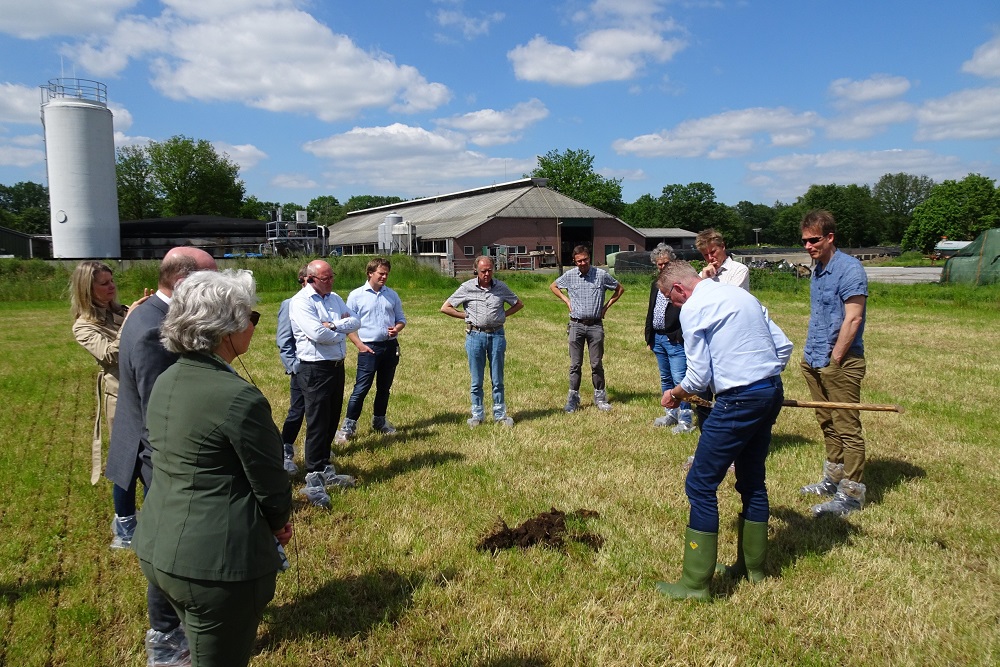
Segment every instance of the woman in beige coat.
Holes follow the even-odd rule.
[[[86,261],[80,263],[73,272],[70,286],[74,336],[77,342],[95,358],[100,369],[96,385],[97,408],[93,434],[91,484],[97,484],[102,468],[102,453],[101,414],[106,415],[109,432],[113,427],[119,380],[118,362],[119,334],[129,308],[117,303],[117,290],[111,266],[97,261]],[[128,548],[135,521],[134,492],[131,511],[120,517],[117,512],[112,527],[114,537],[111,548]],[[145,300],[145,296],[132,304],[132,308]]]

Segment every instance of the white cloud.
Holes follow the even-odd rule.
[[[1000,138],[1000,87],[963,90],[935,100],[926,101],[916,112],[918,127],[915,138],[922,141],[935,140],[966,139],[975,140]]]
[[[612,147],[618,154],[632,154],[645,157],[727,157],[748,152],[755,146],[752,140],[759,134],[770,135],[771,144],[787,143],[796,139],[802,140],[810,136],[811,128],[819,123],[819,116],[815,112],[796,113],[780,107],[776,108],[754,108],[724,112],[720,114],[682,122],[673,129],[614,141]]]
[[[9,139],[0,139],[0,166],[23,168],[44,163],[44,152],[41,147],[41,137],[37,135],[30,135],[30,137],[16,137]]]
[[[1000,77],[1000,35],[998,35],[991,40],[976,48],[972,58],[962,64],[961,71],[984,77],[991,78]]]
[[[482,146],[490,146],[516,142],[521,139],[523,130],[547,117],[550,113],[541,100],[534,99],[518,104],[507,110],[498,111],[491,109],[486,109],[438,120],[438,125],[467,133],[471,143]]]
[[[216,141],[212,143],[217,152],[225,154],[243,170],[251,169],[261,161],[268,158],[268,154],[251,144],[234,145],[226,142]]]
[[[897,102],[887,104],[865,107],[830,121],[826,125],[827,136],[833,139],[855,140],[869,138],[883,131],[891,125],[899,124],[911,120],[914,116],[915,111],[913,106],[904,102]]]
[[[41,102],[40,91],[38,87],[32,87],[9,83],[0,83],[0,122],[9,123],[40,125],[40,108]]]
[[[445,28],[457,27],[465,39],[470,40],[489,33],[491,26],[503,20],[505,16],[502,12],[483,13],[478,17],[470,17],[460,10],[439,9],[435,18],[439,25]]]
[[[875,74],[867,79],[858,81],[845,78],[837,79],[830,84],[829,91],[836,100],[851,103],[861,103],[879,101],[898,97],[906,93],[910,88],[910,81],[904,77],[892,76],[885,74]]]
[[[214,19],[231,16],[250,11],[265,9],[293,9],[298,3],[293,0],[162,0],[162,3],[178,16],[187,19]]]
[[[410,197],[432,195],[461,189],[471,183],[506,180],[508,174],[522,174],[534,168],[536,159],[515,159],[487,156],[467,149],[464,137],[459,133],[445,130],[433,132],[421,128],[396,123],[385,127],[357,127],[345,133],[309,142],[302,147],[307,152],[330,161],[332,167],[323,177],[332,183],[373,188],[377,191],[397,192]]]
[[[926,175],[937,181],[949,178],[961,178],[968,173],[975,170],[975,165],[964,164],[958,157],[942,155],[926,150],[897,150],[875,151],[835,151],[811,154],[791,154],[760,162],[751,162],[746,166],[751,173],[746,182],[763,191],[765,197],[787,200],[800,196],[813,184],[873,184],[884,174],[901,172]]]
[[[271,179],[269,184],[276,187],[294,189],[316,189],[319,185],[316,181],[308,176],[301,174],[280,174]]]
[[[105,32],[114,26],[116,16],[121,12],[138,4],[138,0],[0,0],[0,32],[26,39],[35,39],[52,35],[80,35],[97,32]]]
[[[447,101],[451,94],[443,84],[427,82],[414,67],[396,65],[389,55],[368,53],[360,49],[347,36],[335,34],[308,14],[296,11],[242,13],[226,19],[182,26],[171,32],[170,54],[165,53],[153,63],[154,85],[165,95],[174,99],[192,98],[203,101],[235,101],[271,111],[313,114],[326,122],[353,117],[366,108],[385,107],[404,113],[433,109]]]
[[[638,77],[650,62],[665,63],[688,45],[682,37],[668,38],[666,34],[681,31],[674,21],[657,19],[662,3],[649,0],[598,0],[574,16],[574,20],[586,25],[600,25],[608,27],[583,33],[577,37],[575,48],[554,43],[542,35],[537,35],[526,44],[518,45],[507,54],[517,78],[522,80],[543,82],[555,85],[582,86],[605,81],[623,81]]]
[[[139,16],[130,16],[121,20],[108,35],[93,36],[81,43],[62,45],[59,50],[60,55],[70,58],[94,76],[116,76],[129,65],[130,60],[140,58],[152,53],[170,50],[170,30],[177,25],[175,20],[166,17],[150,18]]]

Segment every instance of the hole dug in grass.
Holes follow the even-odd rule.
[[[512,529],[499,516],[494,525],[478,544],[477,549],[497,554],[501,549],[518,548],[524,549],[536,545],[540,545],[563,550],[567,540],[580,543],[596,551],[603,547],[604,537],[587,531],[585,523],[587,519],[600,517],[599,512],[587,509],[580,509],[568,514],[553,507],[547,512],[542,512]]]

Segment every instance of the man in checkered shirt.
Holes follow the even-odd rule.
[[[567,329],[568,333],[570,358],[568,399],[564,409],[568,414],[580,408],[580,397],[579,393],[584,343],[587,345],[590,361],[595,404],[601,411],[611,411],[607,396],[603,365],[604,341],[603,320],[607,311],[623,295],[624,287],[605,271],[591,266],[590,249],[580,244],[573,249],[574,268],[567,271],[550,285],[550,290],[565,303],[570,313],[570,322]],[[611,298],[604,303],[605,291],[613,291]]]

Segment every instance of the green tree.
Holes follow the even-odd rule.
[[[116,150],[116,175],[119,217],[123,220],[135,220],[159,217],[162,203],[158,195],[149,155],[145,147],[139,146],[124,146]]]
[[[913,219],[902,240],[903,248],[929,252],[943,236],[953,240],[973,240],[981,232],[1000,225],[1000,192],[995,186],[995,181],[978,174],[970,174],[960,181],[947,180],[935,186],[928,197],[914,209]]]
[[[335,196],[323,195],[313,198],[308,205],[309,219],[323,225],[327,225],[340,221],[344,216],[343,208]]]
[[[830,184],[828,185],[812,185],[799,201],[808,210],[820,208],[828,210],[833,214],[837,224],[836,242],[839,247],[859,247],[878,244],[884,236],[883,229],[883,217],[867,185],[842,185]]]
[[[635,202],[624,204],[620,218],[633,227],[650,228],[662,227],[661,220],[663,214],[659,201],[650,194],[642,194]]]
[[[356,195],[349,198],[343,206],[343,214],[345,215],[350,212],[399,203],[405,200],[396,196],[364,195]]]
[[[801,246],[801,220],[810,208],[800,201],[791,205],[775,204],[775,221],[769,228],[766,237],[766,242],[782,247]]]
[[[162,201],[162,214],[166,216],[200,215],[239,216],[242,207],[245,190],[243,181],[239,179],[239,166],[224,154],[220,155],[207,140],[197,140],[177,135],[163,142],[151,142],[146,149],[148,155],[157,192]]]
[[[747,243],[748,228],[733,209],[717,201],[713,185],[702,182],[693,182],[686,185],[674,184],[664,186],[658,200],[661,212],[660,223],[656,226],[681,228],[689,231],[698,232],[708,228],[713,228],[720,232],[726,240],[727,246],[734,247]]]
[[[901,172],[893,174],[888,173],[882,176],[872,190],[872,195],[884,218],[885,244],[895,244],[900,242],[911,222],[914,209],[927,199],[935,184],[933,180],[926,176],[917,176]]]
[[[749,231],[753,243],[767,243],[770,229],[777,217],[777,211],[773,208],[763,204],[756,204],[745,200],[740,202],[733,208],[745,227]],[[753,229],[759,229],[759,232],[754,232]]]
[[[538,166],[524,177],[548,178],[548,187],[562,194],[605,212],[615,216],[621,214],[624,207],[621,191],[621,179],[605,178],[593,170],[594,157],[586,150],[576,150],[568,149],[564,152],[552,149],[543,156],[538,157]]]
[[[46,187],[40,184],[28,181],[23,181],[11,186],[0,185],[0,225],[29,234],[49,234],[51,223],[48,192]]]

